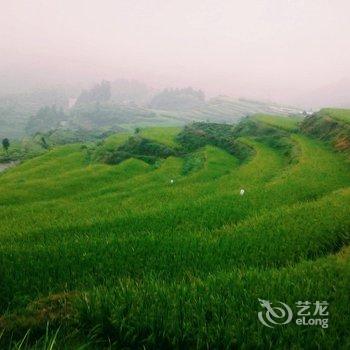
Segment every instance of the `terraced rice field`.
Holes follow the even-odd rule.
[[[243,99],[236,99],[225,96],[221,96],[210,100],[203,106],[186,111],[165,111],[153,110],[157,114],[157,118],[165,123],[172,123],[172,125],[182,125],[183,122],[187,123],[193,121],[198,121],[227,122],[231,123],[236,122],[247,115],[251,116],[257,113],[273,115],[281,115],[296,114],[300,112],[298,109],[285,107],[271,103],[265,103]]]
[[[198,151],[205,162],[200,169],[183,174],[184,158],[169,157],[156,166],[132,158],[113,166],[90,161],[80,144],[58,147],[41,156],[26,162],[0,175],[0,314],[1,342],[7,346],[72,348],[174,348],[259,348],[263,349],[310,348],[334,349],[349,346],[349,289],[350,167],[342,154],[334,153],[328,145],[295,132],[297,123],[264,117],[258,120],[288,130],[298,158],[290,164],[285,155],[252,136],[241,137],[239,141],[253,148],[255,153],[243,163],[222,149],[208,145]],[[283,302],[293,307],[297,301],[327,301],[329,305],[329,327],[299,326],[294,323],[268,328],[260,322],[257,315],[262,309],[258,299]],[[142,131],[145,137],[175,147],[178,128],[155,128]],[[107,138],[106,147],[124,142],[126,135]],[[242,196],[238,193],[243,188],[246,193]]]

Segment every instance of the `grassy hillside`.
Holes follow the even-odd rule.
[[[318,115],[326,117],[326,116],[331,117],[337,120],[342,121],[346,123],[350,123],[350,110],[348,109],[340,109],[330,108],[326,108],[321,110],[318,112]]]
[[[301,124],[301,130],[305,133],[312,137],[325,141],[338,151],[346,153],[350,158],[350,110],[342,109],[334,109],[326,108],[328,109],[323,109],[311,116],[305,119]]]
[[[258,114],[251,118],[257,121],[262,122],[271,126],[279,128],[283,130],[292,131],[297,131],[299,123],[302,122],[304,118],[300,116],[282,117],[278,116],[266,115],[262,114]]]
[[[77,349],[82,346],[87,349],[106,348],[261,348],[311,348],[334,349],[349,346],[349,296],[350,166],[343,154],[334,152],[328,144],[300,131],[298,118],[288,120],[260,115],[245,120],[236,127],[201,123],[194,124],[184,129],[174,128],[143,129],[136,134],[115,134],[97,144],[73,144],[57,147],[0,174],[0,329],[0,347]],[[288,325],[267,328],[259,322],[257,314],[261,309],[258,298],[294,305],[300,301],[329,301],[329,327]],[[113,166],[100,161],[106,153],[117,150],[140,156],[146,156],[135,152],[152,152],[157,162],[151,163],[131,157]],[[176,152],[165,157],[158,154],[159,145]],[[130,137],[147,141],[146,148],[130,142]],[[241,150],[250,150],[241,157]],[[242,187],[246,194],[240,196]]]

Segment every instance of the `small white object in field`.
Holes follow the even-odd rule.
[[[245,192],[245,190],[243,189],[240,190],[240,195],[243,196]]]
[[[173,184],[174,182],[173,178],[172,180],[171,178],[170,183]]]

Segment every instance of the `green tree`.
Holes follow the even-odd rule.
[[[46,141],[44,137],[41,137],[40,142],[41,140],[41,146],[46,149],[50,148],[49,147],[49,146]]]
[[[8,138],[4,138],[2,141],[2,145],[7,155],[8,155],[8,150],[10,146],[10,142]]]

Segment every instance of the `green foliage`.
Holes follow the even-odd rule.
[[[48,149],[49,147],[44,137],[42,136],[40,139],[41,146],[45,149]]]
[[[115,150],[107,153],[103,160],[108,164],[117,164],[128,158],[134,158],[141,159],[149,163],[154,163],[160,158],[166,158],[177,153],[174,150],[162,144],[135,135],[129,138],[125,143],[120,146]]]
[[[8,150],[10,146],[10,142],[8,138],[4,138],[2,141],[2,146],[6,153],[8,153]]]
[[[235,138],[235,130],[234,126],[230,125],[214,123],[206,123],[200,122],[185,126],[182,132],[178,134],[177,139],[178,143],[182,146],[185,151],[190,152],[194,151],[206,145],[213,145],[224,149],[235,156],[241,161],[245,160],[252,154],[252,150],[246,145],[236,141]]]
[[[180,156],[186,156],[187,154],[183,172],[187,173],[201,167],[201,156],[190,154],[207,145],[211,145],[223,148],[242,161],[248,158],[253,152],[249,146],[243,143],[234,140],[234,127],[230,125],[217,124],[213,123],[194,123],[184,128],[181,132],[179,128],[172,127],[164,128],[146,128],[136,133],[122,144],[114,149],[107,149],[102,145],[96,149],[96,155],[92,158],[111,164],[117,164],[128,158],[132,158],[140,159],[153,164],[160,159],[175,155]]]

